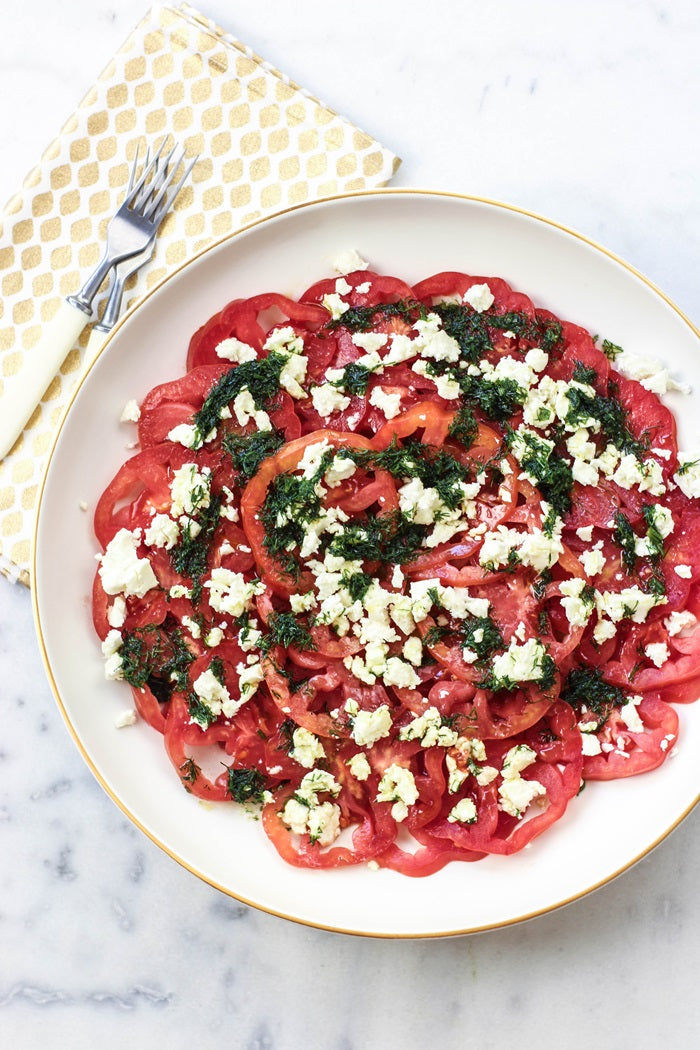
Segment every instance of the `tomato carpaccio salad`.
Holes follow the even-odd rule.
[[[700,458],[678,452],[674,418],[658,395],[677,388],[668,372],[539,308],[500,279],[445,271],[413,285],[363,268],[314,284],[296,301],[274,292],[232,301],[190,339],[185,376],[152,389],[136,413],[140,450],[122,466],[98,502],[94,526],[103,550],[94,586],[94,622],[106,659],[106,675],[129,682],[139,716],[163,735],[167,753],[185,789],[202,799],[261,807],[263,829],[286,862],[315,869],[366,862],[413,875],[428,875],[449,862],[517,852],[561,817],[586,782],[640,774],[664,763],[678,739],[677,705],[700,694],[700,632],[693,632],[700,606]]]

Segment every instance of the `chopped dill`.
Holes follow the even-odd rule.
[[[365,366],[357,362],[351,362],[343,369],[343,375],[340,379],[333,381],[331,385],[335,386],[342,390],[347,394],[352,395],[365,395],[373,372]]]
[[[629,520],[619,509],[614,515],[615,528],[611,536],[612,540],[621,550],[622,561],[625,568],[629,573],[634,573],[636,564],[636,545],[637,537]]]
[[[287,360],[287,355],[272,351],[267,357],[244,362],[224,373],[216,383],[206,398],[201,408],[194,416],[194,422],[197,433],[202,439],[218,424],[223,408],[229,405],[244,389],[248,389],[258,410],[265,409],[280,389],[280,375]]]
[[[158,698],[168,699],[173,690],[182,691],[186,688],[188,671],[194,658],[187,646],[179,628],[168,630],[169,618],[163,626],[152,624],[124,632],[122,644],[120,650],[122,676],[129,684],[138,688],[148,685]]]
[[[580,714],[585,709],[598,716],[600,726],[605,722],[613,709],[622,707],[627,701],[627,697],[623,689],[605,682],[600,668],[590,668],[582,665],[572,669],[567,676],[560,697]]]
[[[623,352],[623,348],[606,339],[603,339],[602,344],[602,349],[604,354],[610,361],[614,361],[619,354]]]
[[[413,523],[409,517],[399,512],[392,513],[350,522],[344,525],[343,530],[334,536],[329,545],[328,549],[331,554],[350,560],[365,560],[385,563],[404,564],[416,557],[423,542],[431,527]]]
[[[498,626],[489,616],[466,618],[461,625],[461,646],[468,649],[477,654],[477,665],[483,664],[495,651],[504,647],[504,640]]]
[[[467,406],[463,405],[457,411],[448,431],[449,435],[461,444],[466,451],[471,448],[476,438],[478,431],[478,424],[471,409]]]
[[[372,329],[375,317],[379,315],[385,317],[398,317],[410,324],[427,316],[427,311],[424,305],[418,301],[408,299],[390,303],[385,303],[368,306],[350,307],[339,317],[328,322],[325,327],[330,330],[342,327],[355,332],[363,332]]]
[[[648,448],[649,442],[646,436],[641,439],[635,438],[627,426],[627,412],[615,396],[605,397],[596,393],[592,394],[572,385],[566,392],[569,408],[565,420],[566,425],[573,427],[586,426],[587,420],[594,419],[599,422],[603,433],[611,444],[624,453],[633,454],[638,457]]]
[[[170,562],[176,573],[192,580],[192,598],[195,603],[200,600],[202,587],[201,581],[208,569],[208,564],[210,544],[219,520],[220,508],[223,500],[221,495],[214,495],[207,506],[198,510],[196,521],[189,517],[182,526],[177,543],[169,552]]]
[[[260,647],[263,652],[267,652],[273,647],[279,645],[285,648],[293,647],[301,651],[308,650],[313,650],[315,646],[308,628],[301,624],[292,612],[272,613],[267,624],[268,632],[262,640]]]
[[[227,792],[234,801],[242,804],[249,803],[262,803],[267,786],[266,778],[260,771],[248,768],[238,768],[228,767],[227,774]]]
[[[196,764],[192,758],[187,758],[179,767],[180,777],[185,786],[192,784],[196,781],[201,772],[200,767]]]
[[[284,436],[281,431],[274,428],[263,431],[255,431],[247,435],[226,433],[222,439],[222,446],[231,459],[234,469],[238,472],[240,481],[247,482],[256,474],[262,462],[267,458],[275,454],[284,443]]]

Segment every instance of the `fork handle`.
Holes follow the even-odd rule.
[[[19,373],[5,379],[0,402],[0,461],[11,450],[46,391],[52,379],[57,375],[65,358],[90,318],[89,313],[62,299],[58,312],[50,322],[45,325],[39,342],[24,358]]]

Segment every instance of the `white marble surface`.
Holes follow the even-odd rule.
[[[384,1047],[478,1047],[655,1048],[671,1034],[679,1050],[699,1045],[696,981],[700,954],[698,813],[693,814],[650,856],[613,883],[564,910],[511,929],[446,941],[384,942],[323,933],[255,912],[208,887],[174,863],[133,827],[94,781],[65,730],[44,676],[34,637],[28,592],[0,581],[0,773],[0,1043],[10,1048],[149,1045],[160,1036],[173,1048],[222,1045],[249,1050]],[[410,0],[357,0],[353,3],[202,0],[201,7],[259,52],[404,157],[398,185],[471,192],[524,206],[580,230],[626,258],[665,290],[696,323],[700,318],[697,272],[700,237],[697,118],[700,107],[700,10],[694,0],[591,0],[584,6],[546,0],[423,4]],[[144,10],[143,0],[28,0],[15,6],[5,0],[0,11],[0,197],[7,199]]]

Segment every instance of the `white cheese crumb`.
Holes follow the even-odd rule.
[[[381,386],[377,386],[370,392],[369,403],[382,411],[387,419],[391,419],[398,415],[400,411],[401,401],[402,395],[400,391],[392,393],[388,392]]]
[[[670,650],[665,642],[647,644],[644,651],[647,658],[657,667],[661,667],[670,657]]]
[[[294,730],[292,738],[293,747],[289,754],[292,759],[307,769],[312,769],[317,760],[325,759],[325,752],[320,740],[312,733],[303,727],[299,727]]]
[[[115,720],[114,724],[117,729],[124,728],[136,724],[138,717],[135,709],[131,708],[124,711]]]
[[[137,529],[132,532],[126,529],[120,529],[110,542],[100,560],[99,573],[105,593],[112,595],[121,594],[127,597],[131,595],[141,598],[151,589],[159,584],[148,559],[140,558],[136,554],[141,538],[141,530]]]
[[[352,718],[352,738],[359,747],[370,747],[379,740],[389,735],[392,723],[391,714],[388,705],[382,705],[373,711],[356,710]],[[355,710],[350,700],[345,704],[348,714]]]
[[[457,823],[455,822],[471,824],[476,822],[477,818],[477,812],[475,804],[471,798],[462,798],[451,810],[447,818],[448,822]]]
[[[329,382],[315,386],[311,391],[311,395],[313,406],[322,418],[327,419],[330,415],[343,410],[350,405],[350,397],[344,394]]]
[[[152,519],[144,534],[144,542],[149,546],[169,550],[177,543],[179,536],[179,524],[166,514],[156,514]]]
[[[472,285],[463,296],[463,301],[473,307],[474,310],[479,313],[486,311],[493,305],[495,299],[489,287],[486,283]]]
[[[367,780],[371,773],[371,768],[368,760],[366,756],[362,751],[350,757],[352,758],[346,763],[352,776],[359,781],[363,781]]]
[[[339,274],[344,275],[360,270],[365,270],[369,268],[369,263],[363,259],[355,249],[344,249],[335,259],[333,265],[334,270]]]
[[[125,405],[120,416],[120,422],[138,422],[140,418],[140,409],[136,399],[130,399]]]
[[[239,364],[257,359],[257,352],[252,346],[234,337],[230,337],[222,341],[216,346],[215,351],[216,355],[222,359]]]
[[[405,820],[408,814],[408,806],[412,805],[417,801],[419,794],[413,773],[408,769],[395,763],[386,769],[380,781],[376,802],[393,802],[391,813],[394,819],[398,822]]]
[[[697,620],[694,614],[688,611],[673,611],[668,618],[664,620],[664,625],[668,631],[670,637],[673,637],[685,629],[695,625]],[[117,624],[114,626],[121,626]]]
[[[339,319],[349,308],[349,304],[343,300],[337,292],[324,294],[322,300],[322,304],[331,314],[333,320]]]

